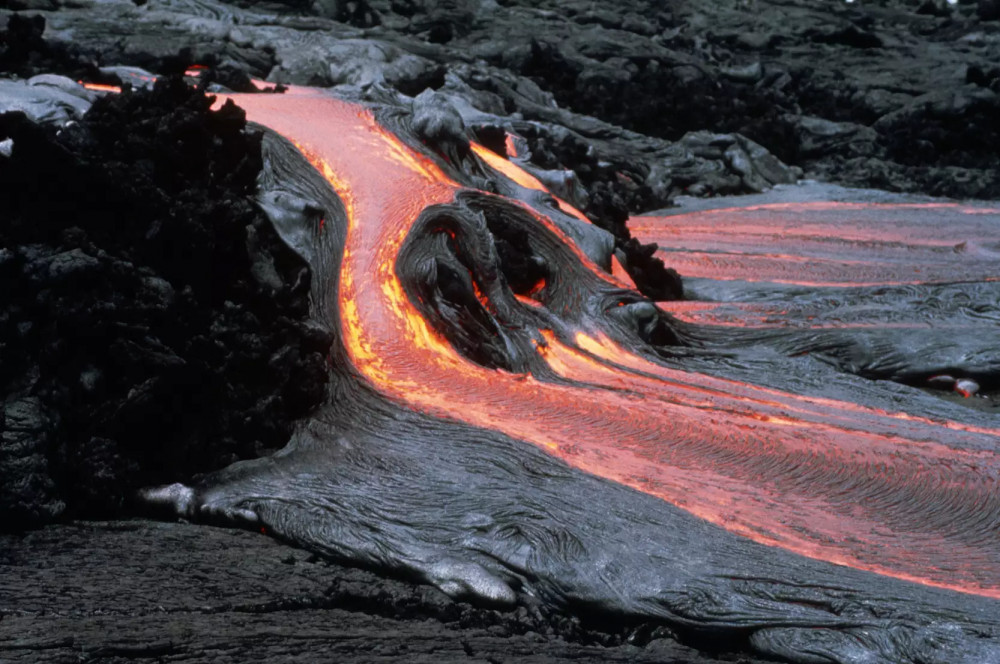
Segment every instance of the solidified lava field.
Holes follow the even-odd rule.
[[[874,662],[1000,662],[1000,411],[1000,202],[996,135],[998,14],[993,3],[694,3],[599,8],[590,3],[340,2],[254,6],[168,0],[145,3],[7,3],[0,66],[0,222],[2,430],[0,652],[11,661],[157,659],[387,659]],[[151,518],[249,529],[242,535]]]

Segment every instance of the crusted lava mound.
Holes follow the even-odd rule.
[[[283,245],[252,199],[260,166],[260,134],[247,130],[243,112],[232,105],[210,112],[211,100],[177,79],[160,81],[151,92],[136,90],[98,100],[80,121],[60,129],[38,126],[19,113],[0,115],[0,139],[13,142],[9,158],[0,159],[2,225],[0,229],[0,272],[5,286],[0,295],[4,442],[0,450],[0,503],[4,530],[33,526],[57,516],[119,514],[139,486],[203,472],[273,451],[287,442],[294,421],[312,411],[324,398],[329,335],[308,321],[310,276],[307,266]]]

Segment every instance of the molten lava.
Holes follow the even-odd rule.
[[[685,276],[811,286],[883,286],[965,281],[987,281],[1000,279],[1000,247],[996,225],[997,208],[949,203],[893,203],[805,202],[768,204],[737,208],[725,208],[663,217],[641,216],[629,222],[633,235],[643,242],[657,242],[662,248],[659,256]]]
[[[106,84],[90,83],[79,81],[77,82],[88,90],[101,92],[120,93],[122,89],[118,86],[110,85]]]
[[[550,329],[535,329],[537,353],[549,370],[545,376],[488,369],[467,359],[429,323],[407,295],[396,269],[398,255],[420,212],[431,205],[452,203],[463,188],[429,157],[417,152],[380,124],[368,110],[317,92],[292,88],[287,95],[233,95],[250,118],[293,141],[341,197],[347,214],[347,236],[337,290],[343,337],[352,364],[375,390],[409,409],[497,431],[540,447],[575,467],[661,498],[729,531],[810,557],[934,586],[1000,598],[1000,552],[996,534],[1000,519],[1000,459],[995,446],[1000,430],[935,421],[834,400],[803,396],[718,377],[668,368],[623,347],[599,329],[579,329],[569,338]],[[990,252],[972,214],[964,250],[937,240],[927,227],[908,224],[904,215],[893,216],[896,231],[875,236],[850,216],[863,209],[835,203],[815,210],[830,213],[815,223],[793,227],[794,209],[761,208],[737,215],[724,210],[700,227],[685,226],[678,216],[651,224],[641,239],[665,240],[681,249],[668,257],[683,273],[801,283],[894,282],[929,279],[972,260],[968,278],[983,276],[977,256]],[[483,164],[531,189],[544,188],[539,181],[490,151],[472,146]],[[576,252],[580,263],[611,286],[621,283]],[[885,267],[866,254],[874,246],[899,258]],[[806,261],[789,257],[803,242],[816,251]],[[516,298],[526,310],[545,305],[532,296]],[[934,207],[906,209],[906,215],[933,214]]]
[[[471,146],[474,153],[489,166],[523,187],[547,193],[550,193],[540,180],[512,162],[505,159],[488,149],[473,142]],[[565,201],[557,197],[553,196],[561,210],[576,217],[581,220],[589,223],[589,219],[580,211]]]

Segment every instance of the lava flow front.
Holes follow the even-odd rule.
[[[466,189],[431,158],[415,150],[378,123],[370,111],[319,92],[296,89],[285,95],[233,95],[250,118],[292,141],[329,182],[344,203],[348,219],[338,291],[342,335],[351,363],[378,392],[412,410],[500,432],[540,447],[574,467],[661,498],[733,533],[817,559],[943,588],[1000,598],[1000,490],[1000,458],[995,449],[1000,430],[927,419],[836,400],[802,396],[721,377],[671,368],[627,347],[598,321],[570,332],[541,328],[531,331],[544,371],[514,372],[488,368],[471,361],[425,319],[398,274],[397,261],[421,210],[451,203]],[[890,238],[893,251],[911,251],[917,244],[948,262],[962,257],[929,237],[906,238]],[[622,284],[576,251],[577,261],[611,291]],[[500,178],[496,156],[476,150],[482,168]],[[700,265],[702,247],[692,246],[681,273]],[[844,241],[863,249],[875,241],[859,230]],[[904,281],[924,277],[889,268],[885,280]],[[783,244],[798,241],[785,234],[773,243],[778,263]],[[815,282],[834,280],[818,261]],[[557,235],[538,211],[540,233]],[[834,208],[836,213],[863,214],[865,210]],[[756,224],[765,226],[769,211],[761,210]],[[488,295],[477,293],[489,311]]]

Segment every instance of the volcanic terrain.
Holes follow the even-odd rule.
[[[0,385],[3,389],[0,448],[0,659],[18,661],[413,659],[633,661],[1000,662],[1000,408],[1000,173],[996,157],[1000,26],[996,3],[682,2],[615,5],[439,0],[293,2],[243,7],[211,0],[114,2],[4,2],[0,66]]]

